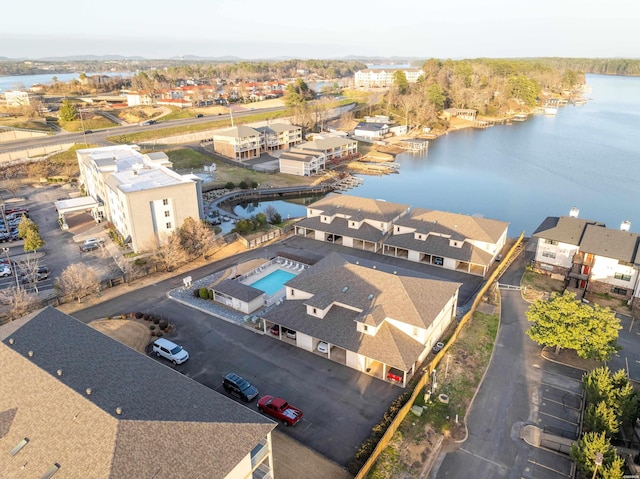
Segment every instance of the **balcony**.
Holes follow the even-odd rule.
[[[273,477],[272,471],[271,471],[267,465],[263,464],[261,464],[257,469],[253,471],[252,475],[252,479],[272,479]]]
[[[267,439],[265,439],[258,444],[257,444],[251,452],[251,465],[253,469],[259,464],[262,466],[261,462],[267,457],[270,452],[268,445]],[[262,477],[261,475],[257,477]],[[267,468],[268,470],[268,463]]]

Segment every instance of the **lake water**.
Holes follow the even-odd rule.
[[[60,82],[67,82],[73,79],[78,79],[81,73],[57,73],[29,75],[7,76],[0,76],[0,92],[17,89],[28,88],[35,84],[52,84],[54,75],[58,80]],[[128,77],[134,74],[130,72],[105,72],[101,73],[87,73],[87,76],[97,75],[118,76]]]
[[[453,132],[430,142],[428,152],[420,155],[402,154],[396,157],[401,169],[398,174],[377,177],[363,176],[364,184],[347,192],[351,195],[385,200],[420,207],[466,214],[474,214],[509,222],[509,236],[530,235],[545,217],[567,215],[573,206],[579,207],[581,217],[605,222],[608,227],[617,229],[624,220],[631,220],[631,231],[640,231],[640,143],[637,138],[640,127],[640,78],[587,75],[587,82],[592,88],[586,105],[560,107],[556,116],[533,115],[525,122],[484,129],[470,129]],[[278,201],[271,203],[283,217],[305,216],[306,211],[303,204]],[[249,216],[264,210],[269,202],[236,207],[236,213]]]

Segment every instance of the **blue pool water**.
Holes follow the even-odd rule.
[[[296,276],[295,274],[290,272],[278,269],[265,277],[249,285],[263,291],[268,295],[272,295],[279,291],[287,281]]]

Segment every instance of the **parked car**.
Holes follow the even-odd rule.
[[[11,269],[9,265],[3,264],[4,265],[0,265],[0,277],[6,277],[11,275],[12,273]]]
[[[249,402],[253,399],[258,396],[258,390],[246,380],[239,376],[233,373],[230,373],[223,377],[223,387],[227,393],[234,394],[241,398],[244,402]]]
[[[284,426],[292,426],[298,423],[302,419],[303,415],[301,410],[291,405],[282,398],[266,395],[261,398],[258,402],[258,409],[260,412],[271,416],[275,419],[282,422]]]
[[[100,248],[100,245],[97,243],[85,243],[80,246],[80,251],[83,252],[87,252],[96,250]]]
[[[86,239],[84,242],[85,245],[92,244],[96,244],[101,245],[105,242],[104,241],[102,238],[88,238],[90,239]]]
[[[288,329],[287,328],[286,333],[287,338],[294,339],[296,339],[296,331],[294,330]]]
[[[270,333],[276,336],[279,336],[280,334],[280,326],[278,325],[273,325],[270,329]]]
[[[173,364],[181,364],[189,359],[189,355],[187,351],[180,346],[164,338],[155,339],[152,349],[159,358],[161,356],[173,362]]]
[[[318,352],[325,354],[327,354],[328,353],[330,348],[327,342],[321,341],[320,343],[319,341],[317,348]]]
[[[20,281],[24,284],[32,282],[36,282],[41,281],[48,279],[49,275],[49,271],[47,267],[42,266],[37,268],[37,270],[32,273],[27,272],[23,270],[20,275],[21,276]]]

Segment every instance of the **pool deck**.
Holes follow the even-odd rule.
[[[252,283],[261,279],[277,270],[283,270],[296,273],[302,272],[301,263],[278,257],[272,260],[266,259],[254,260],[236,265],[223,271],[204,277],[195,281],[188,287],[183,286],[172,290],[166,294],[169,298],[205,313],[226,321],[252,330],[259,333],[264,333],[248,320],[246,313],[228,308],[217,302],[195,297],[193,291],[202,287],[208,287],[221,281],[233,277],[242,270],[244,278],[239,280],[245,284]],[[253,315],[261,315],[278,305],[275,303],[254,312]],[[250,270],[246,269],[247,263],[250,263]],[[299,270],[294,270],[297,266]]]

